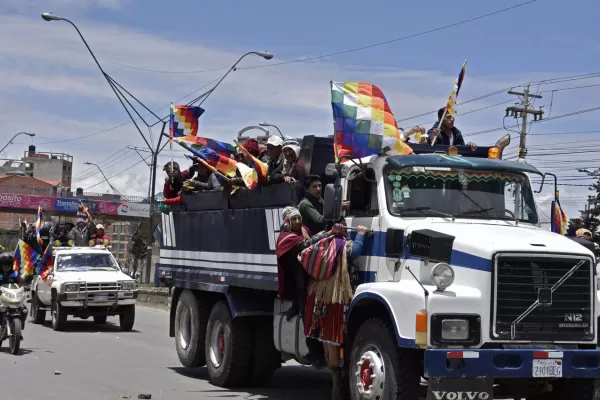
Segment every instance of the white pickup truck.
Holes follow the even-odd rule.
[[[59,247],[54,249],[53,269],[44,280],[37,275],[32,283],[30,315],[32,323],[37,324],[44,323],[46,316],[46,311],[51,311],[52,319],[52,328],[57,332],[65,329],[68,314],[85,320],[92,316],[96,324],[104,324],[109,316],[119,315],[120,326],[122,331],[132,331],[135,319],[135,304],[137,296],[137,288],[135,280],[123,273],[110,251],[103,246],[94,247]]]

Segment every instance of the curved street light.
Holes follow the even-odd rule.
[[[280,129],[275,125],[265,122],[261,122],[263,123],[259,123],[259,126],[264,127],[273,127],[277,130],[284,141],[286,140],[286,138],[282,133]]]
[[[251,51],[253,52],[248,52],[242,55],[222,77],[202,100],[198,105],[202,105],[210,95],[232,71],[236,70],[237,65],[247,56],[253,54],[257,55],[267,60],[273,59],[273,54],[266,51]]]
[[[0,151],[1,154],[10,144],[11,144],[16,137],[23,134],[32,137],[36,136],[35,135],[35,133],[29,132],[19,132],[15,134]]]
[[[109,186],[113,191],[116,195],[123,196],[121,192],[120,192],[111,184],[109,180],[101,169],[96,163],[88,162],[87,161],[83,163],[86,165],[92,165],[96,167],[102,175]]]

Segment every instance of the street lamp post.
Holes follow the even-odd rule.
[[[163,135],[159,135],[156,148],[152,147],[140,129],[132,115],[125,105],[121,95],[129,105],[136,113],[139,118],[149,127],[149,126],[143,118],[125,97],[115,86],[123,90],[143,107],[159,121],[163,123],[162,129],[162,133],[165,133],[166,123],[166,118],[160,118],[151,110],[105,72],[88,44],[78,28],[73,22],[65,18],[48,13],[42,13],[41,16],[45,21],[63,21],[67,22],[74,27],[83,42],[103,75],[145,142],[149,149],[152,157],[151,170],[151,189],[150,208],[148,238],[148,253],[146,269],[145,283],[149,283],[151,267],[152,247],[151,245],[153,237],[152,224],[153,226],[153,207],[155,200],[156,181],[157,161],[158,153],[162,150],[161,143]],[[200,106],[206,99],[237,66],[245,57],[251,54],[255,54],[267,60],[273,59],[273,55],[267,51],[258,52],[255,51],[246,53],[240,57],[232,67],[223,75],[214,87],[194,100],[189,105],[201,99]]]
[[[92,165],[96,167],[104,178],[107,183],[116,195],[122,196],[122,193],[117,190],[110,182],[109,180],[103,172],[101,168],[95,163],[89,162],[88,163],[87,161],[83,163],[86,165]]]
[[[278,129],[277,130],[284,141],[286,140],[286,139],[279,128],[276,125],[265,122],[261,122],[263,123],[259,123],[259,126],[264,127],[272,127],[276,129]]]
[[[35,135],[35,133],[29,132],[19,132],[15,134],[0,151],[1,154],[12,142],[16,137],[23,134],[32,137],[36,136]]]

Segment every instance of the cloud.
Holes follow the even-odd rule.
[[[131,124],[114,128],[128,122],[128,118],[74,30],[65,22],[45,22],[37,16],[0,15],[0,120],[6,133],[32,129],[37,134],[35,141],[40,151],[63,151],[75,156],[75,186],[101,192],[111,190],[105,183],[95,186],[102,179],[99,174],[83,174],[85,160],[99,163],[108,177],[123,171],[110,181],[123,193],[145,195],[148,185],[148,168],[134,151],[125,149],[127,145],[144,147],[145,143]],[[264,121],[278,125],[285,134],[298,137],[308,134],[327,135],[332,133],[329,81],[368,81],[381,86],[398,120],[431,111],[429,115],[404,121],[400,125],[407,128],[419,122],[428,126],[435,118],[435,111],[446,103],[454,77],[434,69],[418,70],[385,67],[370,63],[341,65],[331,60],[287,64],[271,68],[243,68],[285,61],[277,58],[277,49],[272,49],[276,57],[270,61],[249,55],[203,105],[208,110],[201,119],[201,134],[230,141],[242,127]],[[82,17],[76,21],[106,71],[153,110],[163,107],[157,114],[165,117],[168,104],[220,77],[241,56],[239,51],[213,48],[209,43],[171,40],[158,34],[122,26],[96,23]],[[515,98],[502,94],[458,106],[458,125],[464,134],[502,126],[503,105],[468,114],[469,112]],[[466,100],[526,81],[573,74],[535,73],[498,76],[471,75],[469,70],[459,100]],[[562,92],[556,96],[553,113],[574,111],[591,98],[591,91]],[[163,71],[199,71],[220,68],[224,70],[195,74],[166,74],[146,72],[117,66],[110,61]],[[88,7],[104,7],[116,9],[127,5],[121,1],[89,1],[78,1],[81,16]],[[480,145],[492,144],[504,131],[472,137]],[[160,165],[172,157],[182,157],[178,148],[171,153],[167,148],[158,160]],[[76,0],[53,0],[43,3],[57,10]],[[118,165],[110,165],[115,160],[102,161],[119,150],[123,150],[123,160]],[[556,130],[573,128],[559,121],[545,124]],[[8,155],[21,155],[23,148],[8,147]],[[44,9],[38,1],[28,1],[29,9]],[[581,196],[586,187],[569,192],[569,196]],[[531,137],[531,143],[548,143],[543,137]],[[102,131],[107,131],[81,140],[69,140]],[[573,201],[572,211],[566,206],[570,217],[579,206]],[[159,127],[152,129],[156,141]],[[159,170],[157,185],[163,184]],[[1,3],[0,10],[7,10],[7,4]],[[574,86],[574,82],[567,82],[565,86]]]

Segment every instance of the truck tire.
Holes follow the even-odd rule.
[[[52,303],[52,312],[51,310],[52,317],[52,329],[55,331],[63,331],[65,328],[67,320],[67,315],[66,311],[64,307],[58,303],[57,299],[54,299]]]
[[[274,346],[273,331],[273,322],[272,317],[255,317],[252,322],[253,326],[253,347],[251,364],[248,379],[248,384],[252,386],[258,387],[268,385],[274,373],[281,365],[281,355]]]
[[[204,344],[205,346],[206,330],[210,310],[205,304],[200,304],[192,292],[188,290],[184,290],[180,296],[176,307],[175,322],[175,334],[176,350],[180,361],[183,366],[190,368],[203,367],[206,363]]]
[[[378,318],[374,318],[366,321],[360,326],[353,340],[350,357],[349,368],[351,399],[356,400],[363,398],[362,391],[370,391],[368,398],[414,400],[418,400],[420,395],[420,364],[418,354],[415,350],[398,347],[395,334],[390,324]]]
[[[119,316],[120,327],[121,331],[128,332],[132,330],[134,325],[135,319],[135,305],[126,305],[123,309]]]
[[[213,308],[209,316],[205,344],[205,356],[210,382],[219,387],[232,387],[247,384],[248,371],[251,367],[252,349],[253,341],[250,320],[246,318],[232,319],[227,303],[220,300]]]
[[[95,316],[93,317],[95,325],[96,324],[101,325],[105,324],[107,320],[107,316],[103,315],[105,316]]]
[[[32,292],[31,303],[30,315],[30,319],[33,324],[41,324],[45,322],[46,316],[46,310],[40,310],[40,302],[37,296],[36,292]]]

